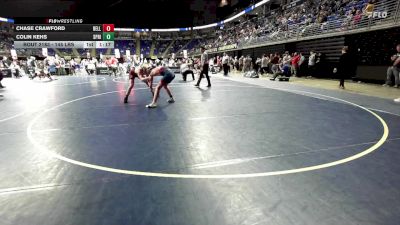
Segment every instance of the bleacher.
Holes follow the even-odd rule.
[[[171,42],[171,40],[160,40],[158,41],[157,42],[157,43],[156,47],[154,51],[154,55],[159,56],[164,53],[168,46]]]
[[[192,49],[198,48],[201,43],[201,40],[199,39],[194,39],[190,41],[188,45],[187,45],[185,49],[188,50],[189,53]]]
[[[142,40],[140,41],[141,45],[141,52],[139,52],[145,56],[145,57],[149,57],[150,53],[151,43],[153,41],[149,40]]]
[[[58,49],[62,56],[72,56],[73,54],[73,53],[72,49]]]
[[[115,48],[117,48],[121,50],[122,51],[124,51],[128,49],[132,51],[133,50],[135,49],[135,41],[133,40],[116,40],[115,43]]]
[[[48,50],[48,55],[53,56],[55,56],[56,53],[54,49],[50,48]]]
[[[89,49],[76,49],[80,57],[82,57],[86,58],[88,50]],[[73,54],[73,53],[74,52],[70,53]]]
[[[100,57],[101,54],[104,55],[106,54],[107,50],[108,49],[96,49],[96,56],[99,57]]]
[[[178,51],[190,40],[178,40],[180,39],[176,40],[172,47],[170,51],[172,53],[178,54]]]

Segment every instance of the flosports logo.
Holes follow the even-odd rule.
[[[381,12],[379,11],[375,11],[371,13],[368,17],[369,18],[378,18],[380,19],[387,18],[388,14],[388,12],[386,11]]]

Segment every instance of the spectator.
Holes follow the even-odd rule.
[[[298,63],[298,72],[297,76],[303,76],[305,72],[306,68],[306,64],[304,63],[305,61],[305,56],[303,54],[299,53],[300,59]]]
[[[222,64],[223,68],[224,76],[227,76],[228,75],[229,67],[229,57],[225,52],[222,59]]]
[[[244,56],[241,56],[238,61],[239,67],[239,71],[242,71],[243,70],[244,60]]]
[[[229,61],[228,66],[229,64],[228,69],[229,74],[234,67],[235,67],[234,64],[234,60],[232,56],[231,55],[228,59]]]
[[[295,76],[293,77],[297,77],[298,71],[299,66],[300,56],[296,51],[293,55],[293,57],[291,59],[291,68],[292,74]]]
[[[9,59],[5,56],[3,56],[3,58],[1,62],[3,67],[3,68],[8,69],[9,68],[11,64],[10,60],[7,60]]]
[[[251,70],[252,59],[249,54],[246,58],[244,58],[243,62],[244,66],[243,64],[243,71],[241,72],[245,73]]]
[[[215,57],[214,61],[214,65],[216,65],[218,69],[218,72],[222,70],[222,60],[220,56],[216,56],[218,57]]]
[[[316,69],[315,76],[320,76],[320,75],[325,73],[326,71],[325,58],[323,54],[321,53],[317,53],[316,56],[316,64],[315,62]]]
[[[276,74],[279,70],[279,63],[281,59],[280,58],[278,53],[275,53],[275,54],[271,60],[271,64],[272,64],[271,68],[271,72],[274,74]]]
[[[92,59],[91,60],[87,60],[88,64],[87,67],[88,75],[92,75],[95,74],[96,70],[97,61],[96,58],[92,57]]]
[[[382,86],[388,86],[391,84],[392,76],[394,77],[395,83],[393,87],[398,88],[400,83],[399,79],[400,65],[400,45],[399,43],[396,47],[396,49],[397,53],[391,57],[392,64],[387,70],[387,75],[385,84]]]
[[[290,68],[291,64],[291,57],[288,51],[286,51],[283,55],[282,59],[282,63],[285,65],[288,65]]]
[[[274,81],[275,81],[275,79],[279,76],[281,76],[290,77],[291,73],[291,68],[289,64],[280,64],[278,68],[274,73],[273,77],[269,80]]]
[[[308,61],[308,72],[309,76],[314,76],[315,69],[316,59],[316,53],[313,51],[311,51],[310,54]]]
[[[236,55],[233,61],[234,65],[234,66],[237,72],[238,70],[239,72],[239,60]]]
[[[193,70],[191,70],[186,62],[183,62],[180,67],[181,73],[184,81],[186,81],[187,75],[190,74],[192,75],[192,79],[195,80],[194,74]]]
[[[345,45],[342,49],[342,55],[340,56],[338,69],[336,70],[340,81],[339,87],[342,89],[345,89],[344,82],[345,78],[347,78],[351,72],[352,70],[352,61],[349,54],[348,53],[348,47],[346,46]]]
[[[256,73],[257,75],[261,66],[261,58],[257,58],[254,64],[254,68],[253,68]]]
[[[372,15],[375,8],[375,1],[373,0],[369,0],[368,3],[363,10],[364,14],[369,17],[370,16]]]
[[[361,10],[357,10],[355,15],[353,17],[352,26],[353,30],[360,22],[362,17],[362,13]]]
[[[3,72],[2,65],[0,65],[0,88],[5,88],[5,86],[3,86],[1,82],[3,79]]]
[[[10,66],[9,68],[11,69],[11,74],[12,74],[14,78],[18,78],[22,77],[21,74],[21,69],[19,65],[17,60],[13,60],[13,61]]]
[[[260,70],[261,74],[265,74],[263,73],[266,72],[268,73],[268,68],[269,60],[270,60],[268,56],[265,54],[264,54],[261,60],[261,68]]]
[[[70,73],[71,75],[75,75],[77,70],[77,64],[74,59],[72,59],[69,61],[70,67]]]

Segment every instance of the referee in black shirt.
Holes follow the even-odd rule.
[[[202,69],[200,73],[199,78],[195,87],[199,87],[201,80],[203,76],[203,74],[205,75],[208,83],[207,87],[211,87],[211,84],[210,79],[208,74],[209,68],[208,59],[208,55],[205,51],[205,47],[203,45],[201,48],[202,55],[201,56],[201,63]]]

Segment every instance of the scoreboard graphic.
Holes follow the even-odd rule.
[[[87,49],[94,48],[99,49],[110,48],[114,48],[114,24],[83,24],[84,20],[82,19],[46,19],[41,23],[32,24],[22,23],[20,25],[16,19],[14,26],[14,49],[41,48],[83,48]]]

